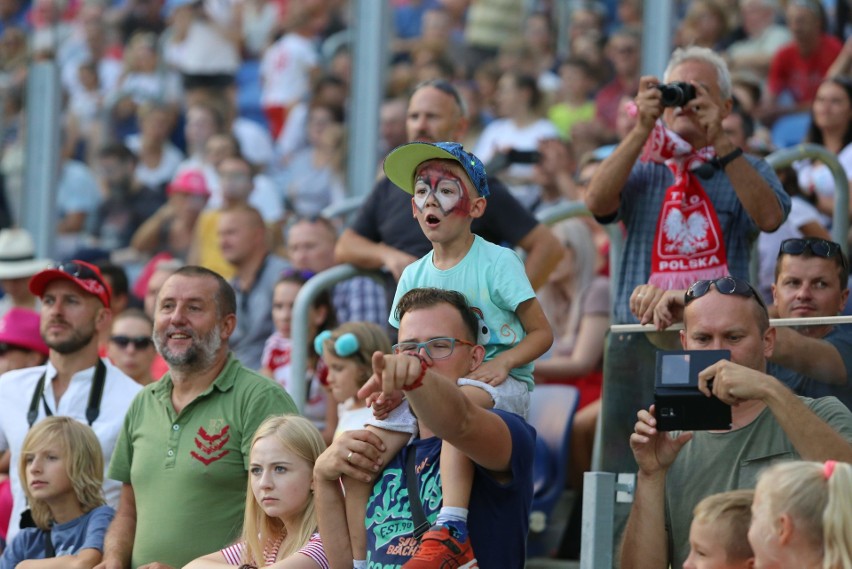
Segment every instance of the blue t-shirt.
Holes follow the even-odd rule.
[[[845,325],[836,326],[822,339],[834,346],[843,360],[847,374],[847,380],[845,385],[836,385],[818,381],[790,369],[770,362],[767,367],[767,373],[791,388],[796,394],[814,399],[829,396],[835,396],[848,408],[852,410],[852,362],[852,328]]]
[[[486,348],[485,361],[490,360],[516,345],[525,337],[526,333],[516,313],[519,304],[535,297],[535,293],[526,275],[523,264],[518,256],[513,250],[490,243],[476,235],[472,247],[459,263],[447,270],[438,270],[432,262],[433,251],[405,268],[398,284],[388,322],[398,330],[399,322],[395,316],[396,307],[401,297],[410,290],[422,287],[432,287],[447,290],[454,290],[464,294],[480,321],[478,343]],[[533,362],[511,369],[510,376],[524,382],[532,389],[532,381]]]
[[[77,518],[63,524],[55,524],[51,530],[51,538],[54,548],[56,557],[76,554],[84,549],[96,549],[102,552],[105,534],[116,512],[110,506],[100,506]],[[45,545],[44,532],[37,528],[27,528],[18,533],[0,558],[0,569],[14,569],[16,565],[25,560],[45,558]]]
[[[501,417],[509,429],[512,441],[511,471],[513,480],[504,484],[494,479],[488,471],[476,466],[470,502],[468,525],[473,550],[481,569],[521,569],[525,566],[526,544],[533,491],[532,472],[535,443],[535,430],[517,415],[499,410],[491,410]],[[416,468],[420,473],[419,490],[423,511],[430,523],[434,523],[442,502],[442,492],[439,461],[442,441],[436,437],[414,441],[394,457],[377,480],[367,506],[366,514],[368,565],[370,569],[397,569],[413,555],[417,543],[412,534],[414,525],[410,511],[405,473],[405,463],[409,452],[416,452]]]

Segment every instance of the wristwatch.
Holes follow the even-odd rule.
[[[717,161],[719,169],[723,170],[732,162],[736,159],[743,155],[743,149],[738,147],[729,153],[721,157],[717,157]]]

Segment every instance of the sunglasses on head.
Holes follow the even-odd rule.
[[[11,351],[28,351],[28,349],[3,342],[0,342],[0,356],[3,356],[7,353]]]
[[[791,238],[783,241],[780,246],[779,255],[785,254],[794,256],[801,255],[808,249],[815,256],[828,259],[838,256],[844,269],[848,269],[848,261],[839,244],[834,242],[819,238]]]
[[[126,349],[131,344],[138,350],[144,350],[151,346],[153,342],[151,338],[146,336],[131,337],[122,335],[111,336],[110,341],[114,343],[122,349]]]
[[[685,295],[685,306],[694,300],[707,294],[714,284],[719,293],[726,295],[735,295],[745,297],[754,297],[763,310],[767,312],[767,307],[759,294],[747,281],[731,276],[727,276],[712,280],[700,280],[692,284],[688,289]]]
[[[94,280],[101,284],[105,288],[107,288],[100,275],[90,268],[75,262],[65,262],[67,263],[52,264],[47,267],[48,270],[54,270],[62,272],[76,278],[84,280]]]

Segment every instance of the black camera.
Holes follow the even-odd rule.
[[[720,360],[730,359],[730,350],[688,350],[686,351],[657,351],[656,376],[654,397],[657,428],[661,431],[684,430],[729,430],[732,425],[731,407],[712,395],[708,398],[698,388],[698,373]]]
[[[694,86],[685,82],[673,82],[668,84],[662,84],[657,86],[661,93],[661,102],[664,107],[681,107],[696,97],[696,90]]]
[[[535,150],[524,151],[515,149],[510,149],[507,154],[507,161],[511,164],[535,164],[539,162],[541,158],[541,155],[539,151]]]

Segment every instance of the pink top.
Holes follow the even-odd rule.
[[[305,555],[315,561],[321,569],[329,569],[329,565],[323,549],[319,533],[314,533],[304,547],[297,552],[300,554]],[[239,542],[222,549],[221,552],[229,565],[240,566],[243,562],[244,542]],[[285,536],[282,535],[264,551],[264,567],[272,565],[277,561],[277,557],[280,546]]]

